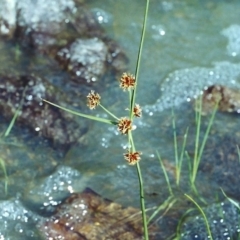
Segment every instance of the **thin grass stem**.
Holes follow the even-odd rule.
[[[188,209],[180,218],[178,221],[177,229],[176,233],[177,231],[176,237],[172,240],[177,240],[181,239],[181,233],[180,235],[181,231],[180,230],[185,218],[186,218],[187,215],[195,209]]]
[[[7,129],[4,134],[4,137],[7,137],[10,133],[12,129],[19,114],[23,104],[25,95],[27,88],[28,87],[25,87],[22,95],[21,100],[17,109],[15,112],[13,117]]]
[[[174,195],[169,196],[166,200],[165,200],[163,204],[159,205],[159,206],[152,214],[149,218],[148,220],[148,224],[153,220],[160,211],[164,209],[168,210],[176,203],[177,199],[172,196]]]
[[[194,199],[189,196],[190,195],[184,194],[191,202],[193,202],[201,213],[204,219],[206,225],[207,231],[209,235],[209,238],[212,240],[213,240],[212,234],[210,228],[207,218],[203,210],[195,200],[194,202]]]
[[[180,183],[180,179],[182,167],[183,158],[186,146],[186,142],[188,134],[188,129],[187,127],[185,134],[184,133],[184,138],[181,151],[181,155],[180,156],[178,170],[179,168],[178,172],[179,176],[177,176],[177,182],[176,182],[178,186]]]
[[[237,146],[237,150],[239,162],[240,164],[240,152],[238,144]]]
[[[202,157],[202,156],[204,149],[205,146],[208,138],[209,137],[209,133],[213,123],[217,110],[218,106],[218,104],[216,104],[216,105],[209,121],[206,132],[205,132],[202,144],[201,143],[201,147],[200,149],[198,159],[199,157],[198,164],[199,164]]]
[[[149,239],[148,231],[148,227],[146,214],[145,209],[145,202],[144,193],[143,182],[141,170],[139,162],[137,162],[136,167],[137,165],[137,170],[139,182],[140,190],[140,201],[142,213],[143,224],[144,232],[144,239],[147,240]]]
[[[3,136],[6,137],[9,135],[12,129],[19,114],[21,106],[19,106],[15,112],[15,113],[8,127]]]
[[[137,86],[139,75],[140,65],[142,52],[143,46],[145,35],[146,27],[147,23],[147,19],[149,6],[149,0],[146,0],[145,12],[144,15],[143,26],[142,30],[140,43],[139,47],[137,60],[135,74],[136,84],[135,82],[135,87],[132,92],[130,108],[131,110],[131,120],[133,117],[133,111],[135,103],[136,94]]]
[[[137,167],[137,171],[139,183],[140,201],[141,210],[142,214],[143,225],[144,231],[144,239],[147,240],[149,239],[148,233],[147,218],[145,208],[145,204],[144,189],[143,180],[140,165],[138,161],[136,165]],[[136,151],[132,134],[131,130],[128,134],[129,137],[129,141],[131,145],[132,149],[133,153],[134,152]]]
[[[103,106],[104,105],[99,104],[100,107],[107,113],[111,116],[118,121],[119,121],[119,118],[118,118],[112,113]]]
[[[222,188],[220,188],[223,194],[227,199],[229,201],[240,210],[240,204],[231,198],[227,196],[225,192],[224,192]]]
[[[167,182],[168,188],[170,195],[173,195],[172,187],[171,186],[167,172],[164,165],[161,157],[158,151],[156,151],[157,156],[159,160],[161,167],[163,171],[166,182]]]
[[[1,168],[3,172],[5,181],[5,182],[4,186],[5,185],[4,189],[5,191],[6,196],[8,192],[8,176],[6,168],[5,161],[1,158],[0,157],[0,162]]]
[[[200,132],[201,120],[202,102],[202,95],[199,100],[198,100],[196,104],[199,104],[199,109],[200,110],[196,111],[196,125],[197,123],[196,129],[195,146],[194,155],[192,171],[191,180],[191,185],[193,186],[195,183],[197,173],[198,169],[199,162],[198,155],[199,148]]]
[[[180,174],[179,171],[180,171],[178,167],[179,167],[178,151],[177,139],[176,132],[175,116],[174,115],[173,108],[172,111],[172,126],[173,130],[174,146],[175,159],[176,171],[176,182],[178,186]]]
[[[109,124],[117,125],[119,123],[111,120],[110,120],[98,117],[92,116],[93,115],[84,114],[77,112],[61,106],[53,103],[44,99],[41,99],[45,102],[56,107],[61,109],[65,111],[81,117],[82,117],[92,120]]]

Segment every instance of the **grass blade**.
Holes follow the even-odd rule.
[[[96,117],[91,115],[85,114],[80,113],[69,109],[53,103],[44,99],[41,99],[45,102],[49,104],[65,111],[81,117],[82,117],[96,121],[105,123],[110,124],[116,125],[119,123],[117,122],[110,120],[102,118]]]

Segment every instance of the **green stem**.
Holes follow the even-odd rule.
[[[117,120],[118,122],[119,120],[119,118],[118,118],[108,110],[100,104],[99,105],[100,107],[111,116]]]
[[[189,200],[193,202],[201,213],[204,219],[206,225],[207,231],[209,235],[208,239],[209,238],[212,240],[213,240],[213,239],[210,227],[206,216],[203,210],[194,199],[189,196],[190,195],[184,194]]]
[[[179,166],[178,151],[178,146],[177,142],[176,129],[175,118],[174,113],[172,108],[172,126],[173,130],[174,146],[175,159],[176,171],[176,184],[179,185],[180,171]]]
[[[140,190],[140,201],[142,213],[143,224],[144,230],[144,239],[147,240],[149,239],[148,232],[148,227],[146,214],[145,209],[145,204],[144,193],[143,182],[142,177],[141,170],[139,162],[137,162],[137,170],[139,182]]]
[[[161,167],[163,171],[166,182],[167,182],[168,188],[170,195],[171,196],[173,196],[173,193],[171,185],[169,179],[166,169],[164,165],[161,157],[158,151],[156,151],[157,156],[159,160]]]
[[[135,77],[136,81],[135,88],[134,88],[131,100],[131,120],[133,116],[133,111],[135,103],[135,99],[136,95],[137,85],[139,73],[141,58],[143,46],[145,35],[147,19],[148,12],[149,6],[149,0],[146,0],[145,14],[144,15],[143,26],[142,30],[140,43],[138,53],[136,68],[135,73]]]
[[[114,122],[114,121],[102,118],[97,117],[90,115],[80,113],[69,109],[53,103],[48,101],[44,99],[42,99],[43,101],[47,103],[63,110],[67,112],[71,113],[75,115],[89,119],[101,122],[109,124],[117,125],[118,123],[119,122]]]
[[[146,214],[145,207],[144,190],[143,180],[142,177],[141,170],[139,162],[137,162],[136,167],[137,165],[137,170],[139,183],[140,193],[140,201],[142,216],[144,232],[144,240],[148,240],[149,239],[148,234],[148,226]],[[130,131],[128,135],[129,137],[129,142],[131,145],[133,153],[134,152],[136,151],[133,139],[132,132]]]
[[[198,155],[199,148],[200,132],[201,120],[202,102],[202,97],[199,98],[201,99],[197,101],[197,105],[199,102],[199,111],[200,112],[196,111],[196,117],[197,125],[196,130],[195,147],[193,163],[193,169],[191,178],[191,182],[192,188],[195,183],[195,181],[197,173],[199,162],[199,153]]]

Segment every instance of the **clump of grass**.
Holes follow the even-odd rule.
[[[200,134],[201,122],[202,114],[201,116],[202,108],[202,96],[200,96],[196,103],[198,111],[196,111],[196,127],[195,144],[195,148],[193,160],[191,164],[190,163],[191,166],[190,181],[192,189],[197,193],[197,190],[195,186],[195,183],[198,171],[199,166],[202,156],[207,140],[209,136],[210,130],[212,126],[218,107],[218,102],[215,106],[210,119],[205,133],[201,145],[200,142]]]

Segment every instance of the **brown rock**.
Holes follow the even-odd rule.
[[[235,112],[239,113],[240,111],[240,90],[232,89],[229,88],[221,85],[215,85],[208,87],[204,92],[202,98],[202,115],[205,115],[210,112],[214,110],[215,107],[218,103],[218,110],[228,112]],[[199,110],[196,106],[196,104],[195,103],[196,110],[200,111]]]
[[[20,106],[20,110],[21,110],[16,122],[23,124],[31,129],[36,133],[52,141],[54,146],[60,146],[67,148],[78,141],[78,140],[86,130],[87,125],[80,126],[75,120],[75,116],[48,104],[42,102],[41,98],[46,99],[62,106],[66,106],[66,103],[69,102],[68,98],[64,93],[44,79],[32,75],[27,76],[22,76],[18,77],[10,76],[0,76],[0,110],[2,115],[3,115],[10,120]]]
[[[83,193],[77,194],[72,194],[58,209],[55,215],[45,221],[39,224],[39,228],[45,239],[53,239],[94,240],[101,240],[106,239],[113,240],[133,240],[142,239],[142,229],[141,212],[137,209],[130,207],[125,208],[118,204],[102,198],[91,190],[87,188]]]

